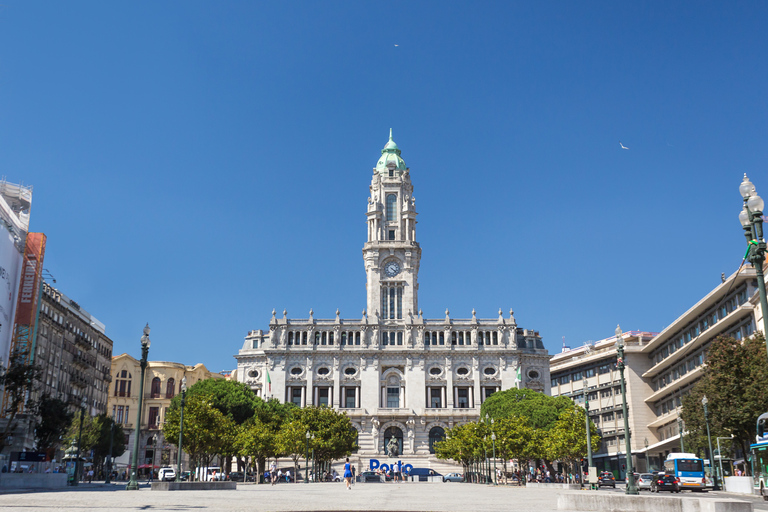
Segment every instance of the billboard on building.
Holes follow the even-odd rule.
[[[38,303],[40,298],[43,261],[45,252],[46,238],[43,233],[29,233],[26,238],[22,267],[15,319],[15,326],[11,344],[11,351],[15,353],[27,353],[31,348],[33,343],[38,310]]]

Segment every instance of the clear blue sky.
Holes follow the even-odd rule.
[[[422,256],[419,303],[426,317],[469,317],[473,308],[485,319],[513,307],[519,326],[540,331],[550,352],[560,351],[563,335],[571,346],[610,336],[615,328],[661,330],[737,268],[746,247],[737,217],[742,203],[737,188],[745,171],[763,196],[768,196],[768,3],[764,2],[144,2],[37,2],[5,0],[0,7],[0,172],[10,181],[34,185],[31,229],[49,235],[46,263],[61,290],[106,324],[116,353],[139,355],[139,340],[145,321],[152,327],[150,358],[208,365],[214,371],[232,368],[247,331],[267,327],[272,308],[301,319],[313,308],[317,317],[359,318],[365,305],[365,278],[361,250],[366,237],[365,212],[371,173],[391,128],[414,181]]]

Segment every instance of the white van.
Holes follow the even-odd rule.
[[[163,467],[159,469],[158,476],[158,480],[163,481],[174,481],[176,478],[176,473],[173,467]]]

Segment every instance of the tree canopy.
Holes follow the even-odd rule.
[[[219,410],[222,414],[229,417],[237,424],[241,424],[253,416],[255,410],[264,403],[245,383],[221,379],[205,379],[197,382],[189,388],[186,395],[188,399],[198,395],[205,395],[212,406]],[[178,407],[180,402],[176,397],[171,405]]]
[[[63,437],[73,418],[74,414],[70,412],[67,404],[60,399],[46,395],[43,395],[39,401],[38,408],[38,420],[35,426],[35,435],[37,442],[38,450],[45,452],[50,452],[61,445]]]
[[[765,385],[768,380],[768,355],[766,351],[765,339],[761,333],[742,340],[737,340],[731,337],[721,336],[713,341],[708,350],[703,376],[682,399],[682,415],[687,433],[684,439],[686,451],[694,451],[702,455],[706,453],[707,439],[703,405],[700,400],[706,395],[711,438],[734,436],[734,444],[740,447],[743,453],[748,453],[750,444],[754,441],[756,433],[756,421],[759,415],[768,411],[768,389]]]
[[[513,417],[522,417],[527,418],[530,428],[548,430],[554,426],[558,418],[563,411],[574,408],[573,402],[566,396],[552,397],[533,390],[512,388],[504,391],[494,393],[481,405],[481,418],[488,414],[490,418],[499,419]]]
[[[568,397],[551,397],[529,389],[512,389],[495,393],[484,402],[481,408],[481,417],[479,421],[455,426],[447,431],[445,440],[435,444],[437,458],[456,460],[468,470],[470,465],[485,457],[486,452],[492,449],[492,433],[496,436],[495,444],[496,454],[505,462],[511,459],[525,460],[542,459],[548,462],[559,460],[572,463],[587,455],[586,424],[586,411],[580,407],[576,407]],[[597,451],[601,440],[594,424],[590,421],[590,431],[593,451]],[[494,421],[485,421],[486,415]]]

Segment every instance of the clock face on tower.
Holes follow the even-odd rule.
[[[385,265],[384,270],[386,277],[394,277],[399,274],[401,270],[399,264],[395,261],[390,261]]]

